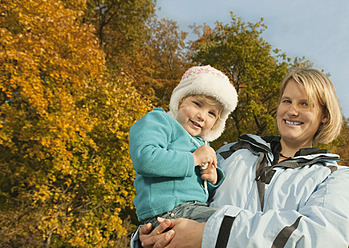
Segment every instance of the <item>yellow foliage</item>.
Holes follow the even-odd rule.
[[[0,35],[0,115],[1,119],[0,142],[1,149],[0,164],[0,178],[1,224],[12,228],[2,228],[0,232],[0,246],[11,244],[20,245],[21,240],[31,239],[36,242],[31,245],[45,244],[58,247],[60,243],[70,244],[76,247],[108,247],[114,237],[126,234],[119,216],[121,210],[131,202],[132,194],[124,194],[124,181],[114,178],[119,178],[117,167],[123,166],[127,168],[121,178],[132,181],[131,165],[128,154],[120,153],[127,150],[127,129],[134,120],[128,112],[131,108],[127,106],[128,100],[142,102],[128,83],[123,83],[121,77],[117,83],[104,82],[104,53],[100,50],[98,39],[94,36],[92,27],[81,23],[81,12],[65,7],[61,1],[53,0],[6,0],[1,2]],[[105,125],[106,137],[114,135],[118,142],[102,144],[108,149],[120,149],[111,160],[99,145],[101,135],[95,132],[100,125]],[[19,218],[24,213],[32,218]],[[115,116],[111,120],[108,110]],[[104,105],[106,101],[112,102],[108,105]],[[143,111],[141,106],[136,112]],[[125,101],[124,95],[128,95]]]
[[[110,247],[117,246],[117,241],[134,228],[122,219],[134,212],[132,201],[135,194],[133,182],[135,176],[128,150],[128,131],[135,122],[153,107],[135,88],[135,79],[142,79],[141,83],[150,78],[153,70],[147,64],[151,59],[143,60],[144,48],[137,50],[144,38],[144,34],[134,32],[140,26],[145,27],[144,21],[153,10],[153,2],[149,0],[142,0],[132,3],[139,13],[131,12],[128,7],[121,10],[130,16],[131,23],[124,22],[128,28],[117,32],[113,30],[119,22],[114,19],[111,26],[105,29],[107,36],[102,36],[108,41],[104,46],[111,56],[116,49],[119,56],[109,60],[110,67],[106,68],[105,53],[100,49],[101,41],[96,36],[94,27],[82,21],[89,12],[85,0],[3,0],[0,4],[0,202],[0,246],[61,247],[65,246],[80,247]],[[173,75],[180,74],[179,64],[177,68],[166,76],[173,85]],[[119,1],[104,1],[113,5],[114,10],[118,10]],[[128,43],[126,37],[133,37],[136,42]],[[127,71],[130,77],[119,71]],[[116,66],[111,70],[114,61]],[[126,35],[120,39],[120,34]],[[132,22],[136,23],[131,29]],[[123,69],[114,69],[119,66]],[[163,68],[162,73],[168,70]]]

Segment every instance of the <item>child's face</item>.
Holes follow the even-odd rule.
[[[202,100],[198,100],[197,96],[187,96],[182,102],[179,107],[177,120],[190,135],[195,136],[202,136],[207,134],[211,130],[215,123],[218,118],[219,113],[220,109],[218,104],[216,105],[212,105]]]

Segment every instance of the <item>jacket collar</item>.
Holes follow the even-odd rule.
[[[278,136],[260,136],[249,134],[247,134],[239,137],[239,141],[244,143],[246,142],[250,144],[250,149],[252,149],[256,152],[260,152],[261,150],[267,153],[270,160],[272,160],[272,164],[276,164],[279,158],[280,150],[281,150],[280,137]],[[314,159],[318,160],[320,159],[339,160],[339,155],[333,154],[328,150],[314,147],[312,148],[303,148],[296,152],[294,158],[287,159],[284,161],[295,160],[300,160],[304,161],[305,160],[314,160]]]

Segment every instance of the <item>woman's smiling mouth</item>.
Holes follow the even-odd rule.
[[[305,123],[302,122],[292,121],[284,120],[287,125],[300,125]]]

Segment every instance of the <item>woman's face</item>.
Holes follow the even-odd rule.
[[[280,101],[277,112],[277,126],[281,136],[281,140],[288,145],[295,145],[300,148],[311,147],[313,138],[317,131],[320,124],[326,122],[327,119],[325,118],[322,110],[318,103],[313,107],[309,106],[304,86],[299,84],[292,79],[291,79],[286,86]]]

